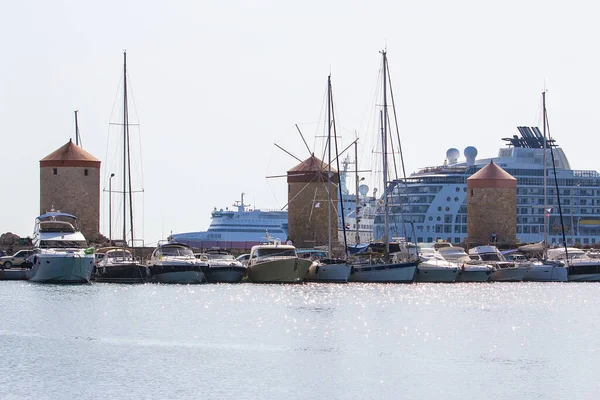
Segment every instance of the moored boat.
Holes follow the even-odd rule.
[[[27,278],[35,282],[58,283],[90,283],[95,258],[92,251],[87,250],[87,241],[77,227],[77,217],[70,214],[52,211],[37,217],[32,240],[34,247],[34,254],[31,259],[32,267],[27,273]]]
[[[527,266],[523,266],[513,262],[508,262],[495,246],[491,246],[478,246],[469,250],[469,255],[472,260],[477,260],[491,265],[495,268],[490,277],[490,281],[517,282],[523,280],[528,268]]]
[[[208,267],[208,263],[197,260],[189,246],[184,244],[171,242],[160,245],[153,251],[149,262],[150,276],[150,281],[157,283],[194,284],[207,283],[203,270]]]
[[[324,258],[320,259],[314,260],[308,269],[306,277],[306,281],[313,282],[332,282],[343,283],[348,281],[352,266],[345,260]]]
[[[312,260],[298,258],[294,245],[282,245],[279,239],[271,238],[267,236],[267,243],[258,245],[252,247],[248,263],[248,280],[257,283],[298,283],[303,282],[306,276],[308,269],[312,263]]]
[[[416,271],[415,280],[417,282],[424,282],[447,283],[454,282],[459,274],[460,270],[459,266],[455,263],[445,260],[439,252],[433,248],[421,247],[423,248],[419,248],[419,255],[420,261]]]
[[[548,258],[552,260],[566,262],[568,266],[568,281],[576,281],[580,282],[593,281],[600,281],[600,260],[590,258],[583,250],[575,248],[557,248],[548,250]]]
[[[210,283],[234,283],[241,282],[246,275],[247,271],[247,267],[243,265],[240,261],[236,260],[234,256],[228,251],[220,249],[211,249],[203,253],[194,255],[201,261],[209,264],[203,270],[207,280]]]
[[[102,258],[97,262],[93,278],[96,282],[117,283],[142,283],[148,279],[150,275],[148,266],[142,266],[139,261],[135,260],[131,252],[127,249],[116,247],[98,249],[96,254],[103,254]]]

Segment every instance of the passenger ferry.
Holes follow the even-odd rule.
[[[195,248],[220,248],[246,250],[264,241],[266,231],[272,237],[285,241],[288,236],[288,210],[270,210],[252,209],[249,205],[244,203],[244,193],[241,193],[241,199],[233,204],[233,209],[214,209],[211,214],[211,222],[207,231],[171,234],[168,239],[189,245]],[[359,196],[349,193],[346,183],[349,162],[345,159],[343,171],[339,174],[342,185],[343,206],[338,202],[338,239],[343,244],[343,229],[341,213],[344,210],[344,220],[348,244],[367,243],[373,239],[373,223],[377,189],[373,189],[373,196],[368,195],[369,188],[365,185],[359,185]]]
[[[464,149],[465,161],[459,161],[460,152],[454,148],[447,150],[444,165],[424,168],[406,178],[390,182],[387,191],[390,197],[390,236],[404,236],[418,242],[432,242],[443,240],[453,243],[461,243],[467,238],[467,178],[493,160],[498,165],[517,179],[517,238],[521,243],[538,242],[544,239],[544,218],[548,218],[548,243],[556,245],[562,243],[562,231],[552,161],[554,159],[567,244],[595,244],[600,242],[600,173],[590,170],[573,170],[563,150],[550,138],[544,147],[544,137],[537,127],[517,127],[519,134],[503,139],[509,145],[500,149],[497,157],[477,159],[477,148],[470,146]],[[374,239],[383,238],[383,209],[377,208],[374,224]],[[544,182],[544,151],[546,151],[546,186]],[[547,202],[544,201],[544,185],[547,191]]]
[[[263,241],[267,231],[270,236],[286,241],[288,234],[288,214],[286,210],[271,210],[251,209],[248,204],[244,204],[244,193],[241,193],[241,199],[233,204],[235,209],[214,209],[211,214],[211,222],[207,231],[172,234],[168,237],[169,241],[173,240],[181,243],[185,243],[195,248],[204,248],[249,249]]]

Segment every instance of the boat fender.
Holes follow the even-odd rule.
[[[355,272],[354,266],[351,266],[350,270],[350,274],[354,274]]]
[[[38,258],[36,254],[33,258],[33,263],[35,266],[38,262]]]
[[[315,269],[315,274],[318,274],[319,270],[319,265],[317,265]]]

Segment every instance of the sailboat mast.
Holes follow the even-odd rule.
[[[547,257],[547,240],[549,220],[549,216],[547,194],[547,156],[546,152],[547,146],[546,118],[546,106],[545,97],[546,93],[545,90],[542,94],[543,106],[543,163],[544,172],[543,174],[544,184],[544,230],[543,253],[543,258],[546,259]]]
[[[126,221],[127,219],[127,190],[126,192],[127,184],[127,143],[128,119],[127,96],[127,84],[126,61],[126,52],[124,52],[123,83],[124,90],[123,103],[123,248],[127,247]]]
[[[328,257],[332,258],[332,243],[331,220],[331,155],[331,74],[328,77],[328,93],[327,97],[328,107],[328,137],[327,141],[328,153],[328,176],[327,180],[328,202]]]
[[[356,227],[355,238],[357,246],[360,242],[359,229],[359,200],[360,202],[359,193],[359,188],[358,165],[358,160],[357,162],[358,154],[357,145],[358,139],[357,139],[354,146],[355,154],[355,191],[356,195],[355,218],[356,222],[355,225]]]
[[[387,63],[386,50],[381,51],[383,59],[383,107],[381,120],[382,128],[382,147],[383,169],[383,183],[384,205],[384,244],[385,248],[384,257],[385,262],[389,262],[389,211],[387,187],[387,140],[387,122],[388,118],[387,113]]]

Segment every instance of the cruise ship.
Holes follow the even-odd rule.
[[[590,170],[573,170],[563,150],[552,140],[547,140],[544,147],[544,138],[538,127],[518,127],[518,135],[503,139],[508,145],[499,149],[498,157],[477,159],[477,148],[470,146],[464,149],[464,161],[459,161],[460,152],[454,148],[447,150],[444,165],[424,168],[406,178],[390,182],[387,189],[390,208],[390,237],[405,237],[418,242],[435,242],[441,240],[460,244],[467,238],[467,178],[492,160],[517,179],[517,239],[522,243],[540,242],[544,239],[544,218],[548,218],[548,243],[557,245],[563,242],[552,158],[554,161],[567,244],[593,245],[600,242],[600,173]],[[384,227],[382,209],[377,209],[374,223],[374,239],[383,238]],[[546,154],[546,203],[544,199],[544,150]]]

